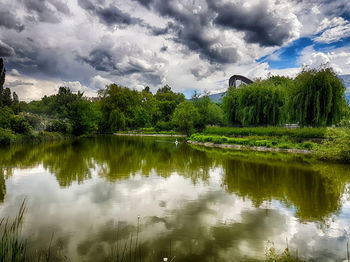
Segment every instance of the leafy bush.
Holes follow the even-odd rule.
[[[31,134],[32,130],[32,128],[30,124],[26,121],[24,117],[19,115],[14,115],[11,119],[11,129],[16,133],[28,135]]]
[[[350,127],[342,127],[338,128],[327,128],[326,139],[322,144],[317,146],[316,149],[317,154],[320,159],[344,162],[350,162]]]
[[[0,108],[0,128],[11,128],[11,120],[14,116],[14,113],[12,109],[6,106],[4,108]]]
[[[301,149],[312,150],[314,148],[316,144],[312,142],[311,142],[307,141],[309,142],[304,142],[300,144],[301,148]]]
[[[72,129],[72,124],[67,120],[54,120],[47,126],[46,131],[53,132],[59,132],[63,134],[68,134],[72,133],[73,127]]]
[[[185,101],[185,102],[180,103],[176,109],[175,110],[172,116],[172,121],[176,127],[187,135],[193,133],[195,127],[199,120],[199,116],[198,109],[196,108],[192,102]]]
[[[169,131],[173,129],[173,126],[171,122],[168,122],[161,121],[157,122],[157,123],[154,129],[156,129],[154,130],[158,132],[161,131]]]
[[[41,119],[38,115],[31,113],[21,113],[20,115],[24,117],[24,118],[34,129],[39,130],[37,129],[41,130],[45,127],[44,126]]]
[[[0,127],[0,145],[8,145],[15,141],[16,137],[14,133],[9,129],[5,129]]]

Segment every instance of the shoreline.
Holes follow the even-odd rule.
[[[195,145],[198,145],[208,147],[222,148],[226,149],[241,150],[253,151],[266,152],[280,152],[285,153],[306,154],[312,154],[313,152],[309,150],[298,149],[294,149],[274,148],[263,147],[251,146],[247,146],[231,144],[216,144],[209,142],[198,142],[190,140],[187,140],[187,143]]]
[[[115,133],[112,135],[123,136],[140,136],[157,137],[187,137],[186,135],[172,134],[151,134],[135,133]]]

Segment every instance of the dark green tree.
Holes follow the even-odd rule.
[[[170,120],[171,116],[175,109],[179,104],[185,100],[185,96],[181,93],[174,93],[168,85],[158,89],[158,90],[155,96],[159,113],[159,116],[158,121],[163,121],[167,122]]]
[[[344,85],[331,68],[322,68],[321,69],[305,70],[298,75],[295,80],[295,87],[291,94],[290,107],[292,113],[292,119],[299,122],[303,126],[329,126],[339,122],[344,114],[346,106],[345,96],[344,95],[345,89]]]
[[[284,121],[284,117],[283,111],[285,106],[285,91],[286,89],[279,85],[276,85],[273,80],[269,79],[263,81],[259,80],[250,85],[237,88],[231,87],[228,91],[223,99],[223,105],[228,120],[233,123],[240,123],[244,125],[277,125]]]
[[[135,120],[135,116],[136,110],[142,103],[142,96],[138,91],[119,86],[115,84],[111,84],[104,89],[99,91],[99,98],[100,96],[99,104],[102,114],[102,121],[100,125],[100,131],[103,132],[114,132],[114,131],[126,128],[136,128]],[[112,121],[114,123],[120,123],[111,125]],[[117,119],[123,119],[118,121]],[[111,115],[113,111],[113,115]]]
[[[0,107],[4,106],[3,105],[3,94],[4,90],[3,86],[5,82],[5,80],[6,70],[4,66],[3,60],[4,59],[0,58]]]
[[[188,101],[183,101],[185,102],[180,103],[177,108],[176,108],[172,117],[172,120],[175,126],[181,131],[189,135],[193,132],[196,125],[199,120],[199,115],[198,110],[194,105],[193,103]]]
[[[10,88],[6,88],[3,90],[2,99],[2,105],[5,106],[11,106],[12,103],[11,92]]]
[[[221,125],[223,124],[224,114],[222,109],[216,104],[212,102],[207,94],[201,97],[196,91],[192,97],[192,101],[194,105],[197,109],[199,114],[199,118],[196,127],[197,130],[201,130],[205,128],[206,125]]]

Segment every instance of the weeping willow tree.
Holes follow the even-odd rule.
[[[262,81],[259,80],[248,86],[245,86],[238,89],[231,87],[223,99],[223,104],[228,120],[233,123],[238,122],[244,125],[278,125],[284,120],[285,116],[284,110],[286,102],[286,95],[287,89],[280,83],[285,83],[287,79],[280,77],[273,77],[269,79]]]
[[[295,78],[295,88],[291,93],[289,107],[291,114],[291,120],[297,121],[303,126],[307,125],[312,126],[328,126],[339,123],[343,115],[346,104],[344,92],[345,92],[345,88],[341,80],[336,75],[332,69],[328,68],[322,68],[318,70],[304,70]]]
[[[312,70],[303,70],[294,80],[283,77],[270,77],[269,79],[256,81],[251,85],[242,87],[237,89],[232,87],[228,90],[223,100],[223,106],[228,121],[232,123],[239,123],[243,125],[276,125],[286,123],[298,122],[302,126],[330,126],[334,124],[339,123],[344,114],[346,107],[345,93],[345,88],[342,82],[337,76],[331,68],[321,68]]]

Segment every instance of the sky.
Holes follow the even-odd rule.
[[[0,0],[0,57],[4,58],[7,73],[5,86],[16,92],[21,100],[28,101],[56,93],[59,86],[68,86],[74,91],[82,91],[88,96],[96,96],[98,90],[113,82],[139,91],[148,85],[153,93],[167,83],[175,92],[182,92],[189,98],[194,91],[214,93],[224,91],[228,85],[228,80],[231,75],[240,74],[252,79],[265,78],[271,75],[283,75],[293,77],[304,67],[316,68],[326,63],[341,75],[350,74],[350,1],[344,0],[167,0]]]

